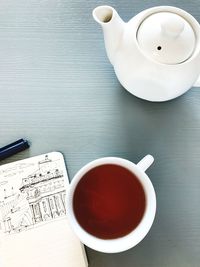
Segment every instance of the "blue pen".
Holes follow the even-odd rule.
[[[29,148],[30,145],[29,145],[28,141],[23,139],[20,139],[12,143],[1,148],[0,149],[0,160],[2,160],[17,153],[26,149]]]

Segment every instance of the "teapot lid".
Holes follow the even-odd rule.
[[[192,54],[195,49],[196,43],[196,37],[193,29],[189,22],[179,15],[175,13],[169,12],[159,12],[151,15],[145,18],[140,25],[137,32],[137,40],[140,48],[145,55],[153,59],[158,62],[165,64],[178,64],[183,62],[190,58]]]

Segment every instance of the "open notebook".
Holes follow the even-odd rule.
[[[66,190],[69,184],[67,172],[62,154],[57,152],[50,153],[7,164],[0,167],[0,267],[83,267],[87,266],[87,262],[84,247],[72,231],[67,221],[65,201],[66,194]]]

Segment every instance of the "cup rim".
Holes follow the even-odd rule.
[[[128,160],[122,158],[116,157],[104,157],[92,161],[87,164],[80,169],[75,175],[70,184],[66,198],[67,207],[68,215],[69,222],[76,235],[78,236],[82,243],[91,248],[101,252],[111,253],[115,253],[124,251],[133,247],[139,243],[146,235],[149,231],[151,227],[155,217],[156,209],[156,197],[154,189],[152,184],[149,178],[146,174],[140,167]],[[121,166],[127,169],[136,175],[138,179],[142,185],[145,193],[146,201],[146,206],[145,211],[143,217],[138,226],[125,236],[113,239],[103,239],[96,237],[92,235],[82,228],[82,227],[78,222],[74,214],[73,209],[73,195],[76,187],[78,183],[84,175],[90,170],[98,166],[105,165],[107,164],[112,164]]]

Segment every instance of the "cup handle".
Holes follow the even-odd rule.
[[[151,166],[154,161],[154,160],[153,156],[149,155],[146,155],[144,158],[137,163],[137,166],[144,172]]]

